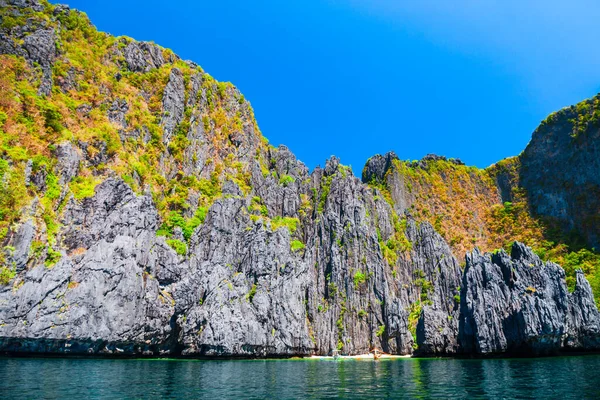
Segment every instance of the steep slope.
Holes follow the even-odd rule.
[[[398,214],[408,211],[418,219],[430,222],[450,245],[455,256],[461,260],[474,247],[490,252],[502,248],[509,250],[515,240],[531,246],[538,255],[547,261],[552,261],[563,266],[567,272],[566,278],[570,290],[574,290],[578,268],[583,270],[590,282],[596,299],[600,299],[600,253],[596,252],[594,241],[598,225],[593,223],[600,214],[597,191],[600,168],[597,167],[599,130],[593,122],[576,138],[572,132],[575,110],[586,110],[599,100],[594,99],[553,114],[536,130],[525,152],[520,156],[503,160],[484,170],[466,166],[458,160],[432,155],[426,156],[423,160],[410,162],[402,161],[393,153],[375,156],[368,160],[363,171],[363,181],[372,187],[380,189]]]
[[[582,243],[600,249],[600,157],[600,97],[595,97],[550,115],[533,134],[533,138],[521,157],[522,165],[520,172],[522,186],[526,189],[535,213],[544,216],[561,226],[565,232],[580,235]]]
[[[98,33],[82,12],[36,0],[0,0],[0,123],[1,143],[0,238],[3,248],[0,270],[0,351],[19,353],[200,356],[283,356],[331,353],[335,349],[356,355],[375,347],[395,354],[451,354],[511,351],[510,346],[492,348],[473,345],[468,321],[479,320],[479,308],[468,306],[482,282],[465,277],[479,266],[475,256],[468,257],[464,272],[457,259],[477,245],[485,249],[520,237],[495,236],[504,226],[488,222],[502,204],[504,186],[512,196],[519,192],[518,173],[480,171],[452,161],[430,157],[410,165],[391,155],[370,159],[363,174],[366,185],[334,157],[311,173],[286,147],[272,148],[258,129],[251,106],[232,84],[216,82],[198,66],[156,45]],[[578,275],[576,294],[544,299],[550,308],[570,304],[569,313],[553,314],[549,323],[575,322],[567,345],[558,339],[543,352],[597,349],[599,315],[586,279]],[[563,275],[531,282],[540,294],[566,285]],[[547,334],[532,323],[528,339]],[[536,268],[547,268],[536,260]]]

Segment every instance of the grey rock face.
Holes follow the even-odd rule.
[[[370,158],[365,165],[362,176],[363,182],[373,182],[371,181],[384,182],[385,180],[385,175],[387,171],[391,168],[393,160],[398,160],[398,156],[393,152],[390,152],[382,156],[378,154]]]
[[[97,186],[95,196],[79,202],[70,200],[60,220],[64,227],[57,238],[63,256],[55,266],[34,265],[24,270],[35,227],[24,222],[14,240],[14,260],[21,272],[11,286],[0,289],[0,347],[1,351],[123,355],[222,356],[283,356],[331,353],[336,348],[348,354],[364,353],[375,347],[391,353],[428,355],[489,354],[516,351],[549,354],[562,350],[586,350],[600,348],[599,318],[589,285],[581,273],[574,294],[567,293],[563,269],[551,263],[543,264],[528,248],[516,243],[511,257],[502,252],[492,256],[475,252],[468,257],[464,275],[446,243],[428,223],[419,224],[407,215],[405,234],[411,247],[390,265],[381,247],[395,234],[393,208],[332,160],[326,170],[317,169],[310,175],[283,147],[271,165],[298,178],[282,192],[266,189],[264,203],[276,204],[271,198],[290,198],[312,191],[330,190],[323,204],[303,214],[299,230],[293,234],[286,228],[273,229],[271,221],[252,220],[248,212],[250,197],[242,197],[233,185],[210,209],[205,221],[192,235],[186,256],[178,256],[156,233],[160,222],[151,197],[135,195],[123,181],[110,179]],[[274,210],[299,216],[300,200]],[[262,187],[281,185],[261,173]],[[301,239],[305,248],[294,249],[291,241]]]
[[[578,107],[572,106],[555,113],[553,117],[536,129],[529,144],[520,158],[522,164],[520,175],[522,185],[527,191],[529,202],[537,214],[558,222],[560,227],[566,232],[576,232],[584,238],[590,247],[600,247],[600,173],[600,146],[600,130],[597,125],[591,122],[582,127],[576,126],[571,122],[578,120]],[[582,114],[593,113],[596,108],[593,103],[599,100],[598,96],[587,101],[587,110]]]
[[[23,8],[30,7],[39,12],[43,10],[43,7],[38,0],[8,0],[8,4],[15,6],[19,8]]]
[[[149,236],[158,229],[159,224],[158,215],[154,207],[152,199],[146,196],[137,197],[123,181],[119,180],[109,179],[97,187],[95,197],[84,199],[81,203],[71,200],[64,213],[63,222],[65,228],[62,238],[64,244],[68,251],[75,250],[79,248],[89,248],[92,244],[101,240],[110,241],[119,236],[137,237],[141,234]]]
[[[23,352],[91,354],[159,354],[171,351],[172,347],[167,345],[172,334],[170,319],[173,314],[172,298],[148,271],[158,269],[160,265],[169,264],[174,260],[172,249],[164,249],[158,253],[153,250],[159,241],[153,232],[157,224],[157,215],[150,198],[135,196],[124,182],[109,180],[99,186],[95,197],[79,205],[72,202],[67,206],[68,230],[63,234],[67,249],[59,262],[51,268],[39,264],[25,272],[15,286],[0,288],[0,346],[4,351]]]
[[[206,222],[195,234],[191,244],[190,268],[179,283],[175,285],[174,296],[177,306],[184,355],[216,355],[255,356],[309,354],[313,347],[307,328],[304,303],[306,288],[308,283],[306,267],[291,250],[289,233],[284,228],[273,232],[259,222],[248,230],[249,217],[240,212],[246,205],[245,200],[230,198],[219,202],[211,209]]]
[[[30,24],[29,21],[26,25],[15,28],[13,31],[9,32],[0,29],[0,54],[12,54],[24,57],[32,66],[35,62],[41,67],[42,73],[41,81],[38,90],[38,94],[47,96],[51,93],[53,81],[52,78],[52,67],[57,55],[56,44],[57,38],[54,30],[41,27],[37,24]],[[22,1],[17,1],[13,5],[23,8],[32,6],[35,9],[43,6],[36,2]]]
[[[17,271],[21,271],[25,268],[28,261],[31,244],[34,238],[36,229],[35,226],[31,220],[27,220],[18,227],[13,243],[14,250],[12,253],[10,258]]]
[[[169,80],[165,88],[163,98],[163,116],[161,124],[163,125],[164,129],[163,142],[168,144],[176,127],[183,119],[185,96],[185,87],[182,73],[177,68],[173,68],[170,75]]]
[[[81,159],[81,157],[75,148],[68,142],[64,142],[56,146],[55,155],[58,161],[57,168],[60,174],[60,184],[64,185],[70,182],[72,178],[76,176],[79,170],[79,166]]]
[[[476,250],[468,256],[461,293],[461,314],[459,339],[462,351],[467,353],[486,354],[511,352],[515,353],[552,354],[564,350],[581,350],[598,348],[600,336],[599,317],[590,288],[582,273],[578,272],[577,287],[573,294],[569,293],[566,286],[564,270],[552,262],[544,263],[528,248],[516,242],[513,246],[510,258],[503,250],[494,255],[482,254]]]
[[[417,243],[418,256],[412,258],[424,272],[424,278],[415,282],[422,287],[421,297],[423,304],[423,310],[418,322],[416,334],[418,346],[416,353],[431,355],[444,354],[452,354],[459,351],[459,345],[457,339],[459,315],[459,305],[455,297],[460,289],[460,277],[462,272],[457,261],[453,256],[450,248],[440,235],[436,233],[430,224],[423,224],[418,232],[411,224],[409,228],[409,237],[413,243]],[[432,289],[426,290],[425,285],[432,285]],[[428,297],[423,301],[423,292]]]
[[[147,183],[134,171],[130,176],[147,195],[138,195],[110,168],[116,151],[100,138],[57,144],[51,163],[25,165],[25,179],[29,187],[45,192],[48,173],[59,175],[63,195],[53,202],[35,198],[21,213],[22,219],[11,226],[4,239],[6,263],[17,275],[0,288],[0,352],[112,355],[210,357],[230,356],[257,357],[341,353],[360,354],[375,348],[391,353],[428,355],[487,354],[521,351],[539,354],[600,348],[600,321],[589,284],[580,272],[574,294],[567,291],[562,268],[541,262],[530,250],[517,243],[511,256],[470,254],[463,272],[449,246],[430,224],[418,222],[408,212],[418,199],[397,174],[391,174],[398,158],[393,152],[369,159],[360,180],[334,156],[312,172],[285,146],[275,148],[264,144],[249,105],[232,85],[219,85],[198,68],[187,80],[179,69],[171,68],[167,86],[139,92],[144,101],[162,99],[162,110],[153,110],[161,120],[163,138],[158,163],[157,176],[180,181],[182,187],[193,181],[181,207],[182,217],[199,223],[193,231],[174,226],[170,240],[156,236],[162,223]],[[55,32],[42,22],[0,31],[0,53],[16,54],[42,67],[41,94],[52,94],[51,68],[57,53]],[[157,133],[142,122],[128,124],[127,113],[137,108],[103,86],[104,101],[80,104],[72,117],[91,120],[99,106],[130,147],[146,145]],[[101,60],[119,66],[111,72],[118,83],[127,75],[121,69],[142,73],[163,67],[176,59],[157,45],[120,39]],[[66,188],[84,167],[99,167],[85,171],[104,177],[92,197],[76,201]],[[569,215],[574,206],[562,191],[548,191],[562,206],[551,210],[555,216]],[[78,71],[73,68],[57,84],[65,93],[77,88]],[[581,157],[591,166],[578,181],[570,175],[560,178],[587,185],[593,183],[596,161]],[[221,127],[209,117],[215,106],[233,123]],[[19,14],[23,7],[45,7],[39,1],[9,0]],[[409,167],[425,169],[441,157],[430,155]],[[549,151],[543,139],[529,146],[532,152]],[[176,153],[171,145],[176,134],[187,146]],[[44,219],[55,213],[57,232],[52,232]],[[65,6],[56,6],[54,15],[73,12]],[[567,143],[550,135],[552,146]],[[553,168],[566,160],[562,156],[551,162]],[[377,188],[384,183],[390,194]]]
[[[160,47],[154,44],[146,42],[131,42],[124,48],[124,55],[128,68],[133,72],[147,72],[153,69],[161,67],[165,62]]]
[[[125,100],[121,99],[116,99],[111,105],[108,111],[108,117],[110,121],[117,124],[122,128],[127,127],[126,116],[129,109],[129,106]]]

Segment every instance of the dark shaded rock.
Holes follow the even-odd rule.
[[[32,160],[28,160],[26,165],[24,173],[25,175],[25,185],[28,186],[31,184],[31,176],[33,168],[33,162]]]
[[[365,165],[364,169],[363,167],[362,178],[363,182],[367,183],[374,182],[385,182],[385,175],[392,166],[393,160],[398,160],[398,156],[393,152],[389,152],[384,155],[376,155],[370,158]]]
[[[481,253],[477,250],[468,255],[461,293],[461,315],[459,339],[463,352],[481,354],[508,353],[555,354],[563,350],[580,350],[597,348],[600,343],[599,317],[589,285],[581,273],[579,273],[575,293],[570,294],[567,289],[564,270],[554,263],[541,261],[531,250],[515,241],[510,258],[503,250],[493,255]]]
[[[63,220],[68,228],[63,236],[68,248],[76,250],[64,253],[59,262],[51,268],[40,265],[33,266],[20,277],[22,282],[15,291],[10,287],[0,288],[0,346],[4,351],[49,353],[136,355],[152,355],[169,354],[173,349],[171,344],[173,305],[170,295],[148,271],[163,274],[162,269],[169,270],[176,259],[174,252],[163,244],[154,234],[158,224],[158,217],[150,198],[135,196],[129,187],[120,181],[109,180],[98,186],[95,196],[80,204],[70,201]]]
[[[81,159],[81,157],[77,151],[70,142],[63,142],[56,146],[54,153],[58,161],[57,168],[60,175],[59,181],[62,186],[70,182],[77,174],[79,170],[79,166]]]
[[[111,105],[108,111],[108,117],[110,121],[119,125],[122,129],[127,127],[126,115],[129,109],[129,106],[126,100],[122,99],[115,99]]]
[[[35,11],[40,12],[44,10],[44,8],[42,4],[41,4],[39,0],[7,0],[6,3],[10,5],[14,6],[18,8],[25,8],[30,7]]]
[[[177,68],[173,68],[170,75],[169,80],[164,91],[162,104],[163,106],[163,115],[161,123],[164,129],[163,142],[168,145],[176,127],[183,119],[185,95],[185,87],[182,73]]]
[[[520,180],[535,214],[556,222],[555,226],[559,228],[565,233],[578,235],[591,247],[600,248],[600,173],[600,129],[596,123],[585,123],[582,127],[572,123],[583,117],[589,118],[598,107],[593,104],[599,100],[599,96],[586,101],[585,107],[578,106],[566,108],[552,115],[534,131],[530,142],[521,156]]]
[[[29,255],[31,244],[35,236],[36,229],[34,224],[31,220],[27,220],[19,226],[12,241],[12,245],[14,249],[10,257],[10,261],[15,265],[17,271],[20,271],[24,269],[29,259]]]
[[[422,279],[417,276],[416,284],[422,288],[420,299],[423,305],[416,332],[418,346],[416,350],[418,354],[432,355],[457,353],[459,349],[458,339],[459,305],[455,298],[460,289],[462,271],[449,246],[441,236],[437,234],[431,225],[427,223],[422,224],[418,232],[415,227],[415,222],[410,222],[408,232],[408,236],[412,243],[417,243],[417,248],[413,250],[413,254],[417,252],[416,257],[410,257],[424,273]],[[431,284],[431,289],[425,289]]]
[[[109,160],[110,156],[108,152],[108,147],[105,141],[100,141],[96,140],[91,143],[80,141],[77,143],[79,147],[83,152],[85,161],[91,165],[96,167],[102,164],[106,164]]]
[[[46,186],[47,171],[45,166],[43,166],[36,171],[33,171],[31,175],[30,182],[33,183],[38,191],[43,192],[45,192],[46,188],[47,184]]]
[[[51,94],[53,81],[52,76],[52,67],[57,55],[56,44],[57,38],[54,29],[40,27],[39,24],[32,24],[28,21],[26,25],[18,27],[9,33],[0,28],[0,54],[12,54],[24,57],[31,65],[38,64],[42,71],[42,76],[37,94],[47,96]],[[37,8],[42,6],[33,2],[23,1],[13,5],[20,7],[32,7]]]
[[[130,71],[135,72],[148,72],[153,69],[161,67],[165,62],[161,48],[153,43],[132,41],[124,48],[124,54],[127,65]]]
[[[38,92],[41,95],[50,95],[52,88],[52,65],[56,56],[56,36],[54,30],[39,30],[32,33],[24,38],[23,45],[28,54],[27,59],[31,62],[36,62],[41,65],[43,73],[42,78]]]

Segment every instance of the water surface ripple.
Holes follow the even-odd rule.
[[[409,359],[373,361],[276,360],[218,361],[156,360],[52,359],[0,358],[0,397],[5,399],[14,398],[86,398],[90,399],[189,398],[221,399],[228,398],[258,399],[337,398],[423,398],[522,398],[600,398],[600,356],[574,356],[537,359],[501,359],[479,360],[437,359]]]

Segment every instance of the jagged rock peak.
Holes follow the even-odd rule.
[[[503,249],[494,254],[482,254],[478,249],[467,255],[461,291],[459,341],[462,352],[480,354],[512,353],[517,354],[556,354],[563,351],[587,350],[600,348],[600,316],[594,302],[589,284],[580,271],[577,277],[577,283],[574,293],[569,293],[565,280],[565,271],[553,262],[543,262],[530,248],[516,241],[512,247],[510,257]]]
[[[392,167],[393,161],[399,159],[395,152],[391,151],[383,155],[376,155],[370,158],[366,163],[362,173],[362,181],[365,183],[373,182],[374,181],[383,182],[386,174],[388,170]]]
[[[464,165],[466,164],[459,159],[455,158],[448,158],[444,156],[440,156],[435,154],[428,154],[420,160],[413,164],[419,168],[426,169],[431,162],[446,161],[456,165]]]

